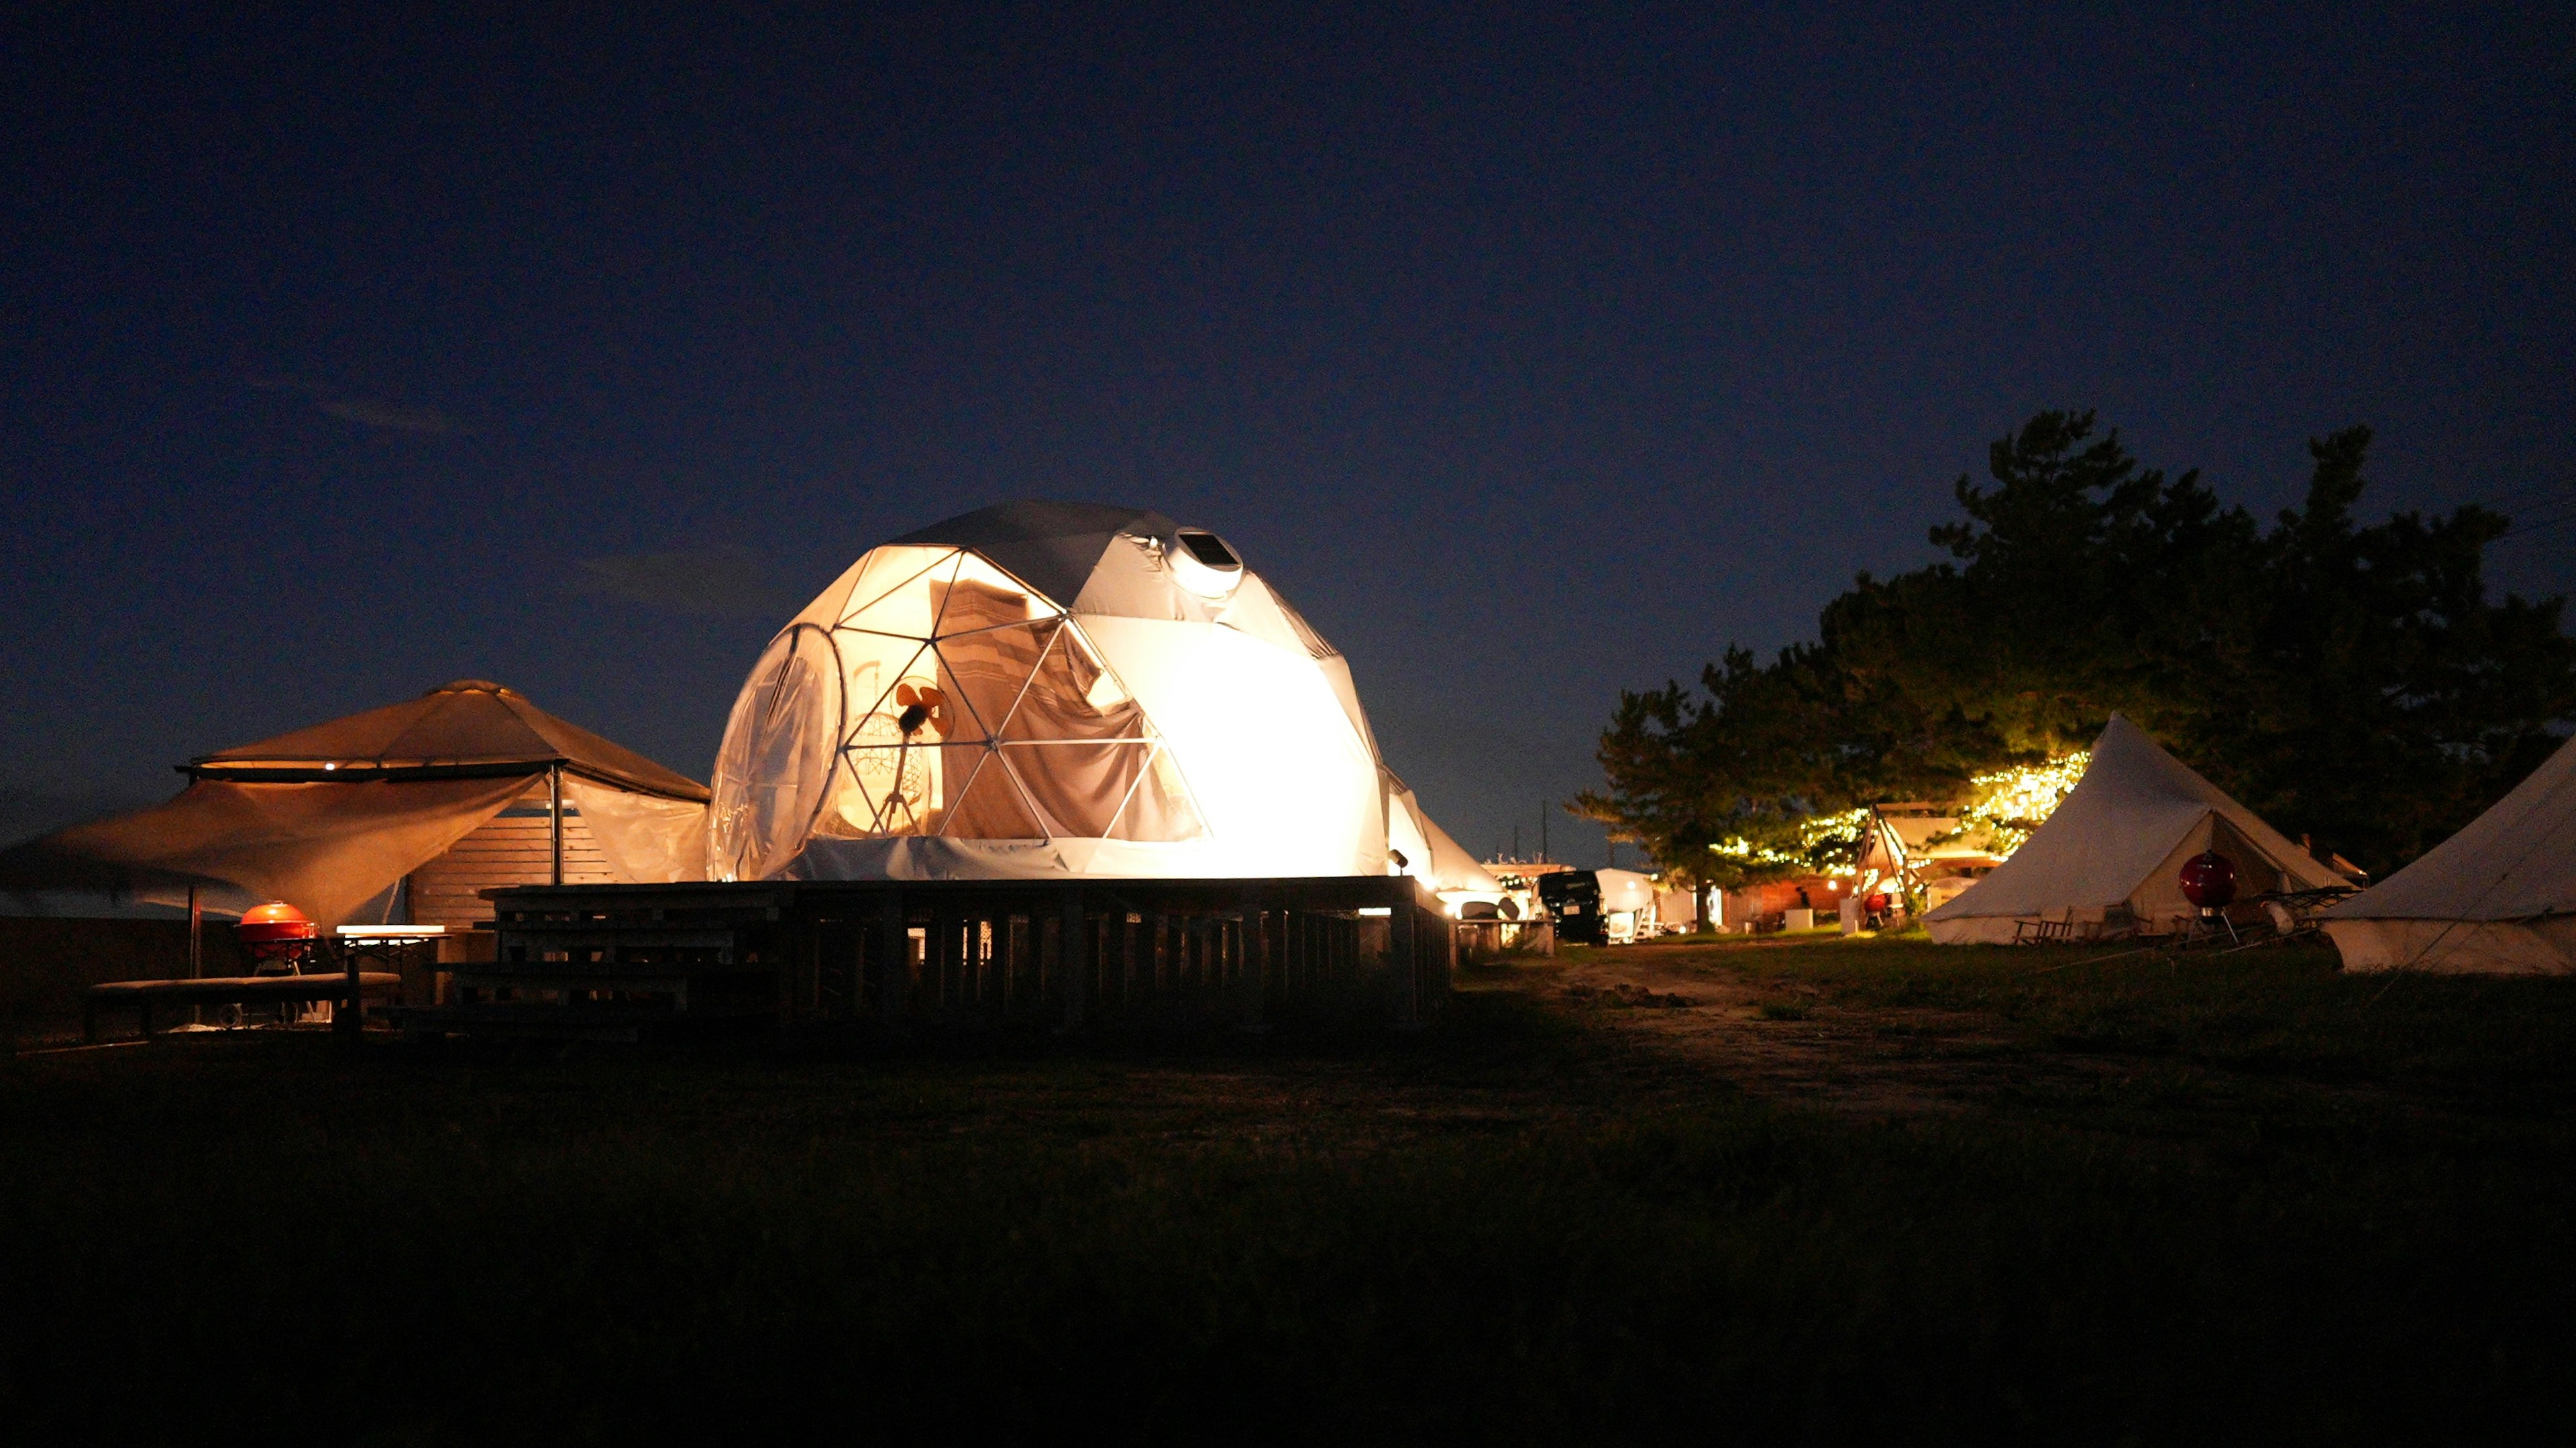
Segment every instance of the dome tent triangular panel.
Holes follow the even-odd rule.
[[[1031,501],[988,507],[900,537],[863,555],[789,624],[747,679],[716,761],[709,870],[713,878],[1027,877],[1054,874],[1183,877],[1385,874],[1388,801],[1377,754],[1342,658],[1220,539],[1146,510]],[[775,677],[797,655],[834,672],[838,690],[806,689],[782,712]]]
[[[933,546],[969,549],[1023,581],[1043,597],[1070,602],[1078,597],[1113,540],[1122,535],[1169,538],[1177,531],[1170,520],[1149,511],[1091,504],[1041,501],[1020,501],[996,505],[955,517],[891,541],[890,546]]]

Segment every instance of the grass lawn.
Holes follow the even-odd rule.
[[[2328,954],[2275,950],[2185,958],[1814,939],[1602,950],[1468,972],[1444,1024],[1408,1037],[868,1044],[826,1037],[673,1051],[443,1052],[259,1033],[13,1058],[0,1072],[0,1424],[14,1442],[260,1435],[348,1442],[589,1441],[815,1426],[841,1440],[1063,1436],[1223,1440],[2329,1442],[2564,1438],[2576,1424],[2565,1367],[2576,1344],[2576,982],[2343,978]]]

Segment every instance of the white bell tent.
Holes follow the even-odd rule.
[[[1140,509],[1019,501],[965,514],[868,551],[771,641],[739,694],[716,762],[707,872],[714,879],[970,879],[1087,876],[1189,878],[1415,874],[1440,889],[1442,867],[1467,866],[1454,888],[1493,887],[1384,769],[1345,660],[1217,536]]]
[[[2358,971],[2412,969],[2443,973],[2576,974],[2576,740],[2563,746],[2503,799],[2446,841],[2374,887],[2323,912],[2323,927],[2334,941],[2347,969]]]
[[[2164,925],[2197,912],[2181,891],[2179,876],[2184,861],[2213,849],[2233,863],[2240,896],[2275,890],[2321,889],[2344,883],[2338,875],[2156,744],[2147,734],[2115,713],[2094,746],[2084,777],[2019,849],[1966,891],[1924,916],[1932,938],[1943,943],[2009,943],[2022,920],[2098,924],[2122,910],[2142,925]]]

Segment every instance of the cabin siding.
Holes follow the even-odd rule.
[[[492,904],[479,893],[491,888],[550,884],[552,867],[547,785],[542,779],[500,813],[411,874],[409,895],[412,923],[442,925],[457,932],[494,919]],[[564,808],[563,883],[569,886],[616,883],[585,820],[567,797]]]

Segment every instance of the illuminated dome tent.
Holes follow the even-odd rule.
[[[738,696],[715,764],[708,875],[717,879],[1033,878],[1064,875],[1171,878],[1418,874],[1437,887],[1494,888],[1463,850],[1432,848],[1439,833],[1382,765],[1345,660],[1218,537],[1146,510],[1017,501],[966,514],[869,550],[769,643]]]

